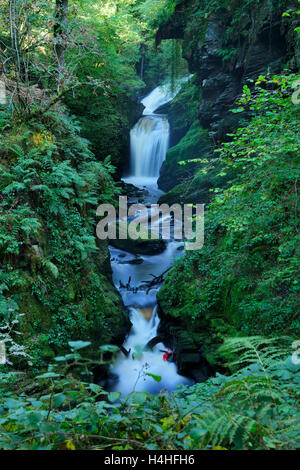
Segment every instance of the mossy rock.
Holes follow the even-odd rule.
[[[207,158],[207,154],[209,153],[211,146],[207,131],[202,128],[199,121],[195,121],[191,126],[186,135],[182,138],[178,144],[168,150],[165,162],[163,163],[158,181],[158,186],[165,191],[168,191],[185,179],[190,178],[194,175],[200,164],[199,162],[191,162],[187,163],[188,160]],[[183,164],[179,164],[179,162],[187,162]]]
[[[33,287],[37,281],[38,272],[33,272],[31,275],[25,271],[19,271],[22,278],[19,289],[12,295],[19,306],[19,310],[23,315],[20,329],[31,354],[39,361],[47,362],[68,349],[67,341],[83,339],[90,341],[92,345],[84,352],[89,358],[97,358],[99,354],[99,346],[106,344],[114,344],[121,345],[131,326],[128,316],[119,293],[113,285],[107,273],[109,262],[109,253],[107,243],[99,241],[101,248],[90,262],[91,270],[86,275],[82,275],[83,282],[79,282],[80,276],[70,270],[68,277],[62,272],[56,280],[43,271],[43,285],[42,290],[33,292]]]
[[[192,178],[176,186],[166,193],[161,196],[159,200],[159,204],[165,203],[171,205],[175,203],[184,204],[192,203],[193,204],[208,204],[211,200],[214,194],[213,189],[226,187],[228,183],[235,175],[235,171],[233,170],[227,172],[227,174],[220,175],[221,169],[219,168],[215,168],[203,176],[201,173],[197,174]]]
[[[162,114],[167,114],[170,125],[170,143],[171,147],[175,146],[185,135],[193,122],[197,119],[197,115],[201,92],[201,87],[196,80],[197,77],[193,76],[188,82],[184,84],[179,92],[173,100],[157,109],[155,113]]]

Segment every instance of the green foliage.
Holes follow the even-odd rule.
[[[189,74],[186,60],[182,58],[182,40],[178,39],[169,39],[161,41],[159,45],[150,37],[145,43],[145,59],[143,79],[147,86],[147,89],[155,88],[158,84],[169,83],[171,84],[171,89],[175,87],[176,80],[181,77]]]
[[[201,90],[195,76],[190,78],[187,82],[183,84],[179,92],[169,105],[168,114],[168,118],[171,124],[172,130],[172,139],[177,143],[185,134],[195,120],[197,120],[198,104],[201,98]]]
[[[2,32],[0,53],[11,105],[0,105],[0,340],[5,342],[8,362],[0,367],[0,448],[5,450],[146,449],[295,449],[299,447],[299,366],[289,357],[291,337],[299,333],[299,216],[298,205],[299,155],[298,109],[291,97],[298,76],[260,76],[252,90],[247,84],[233,114],[246,113],[252,118],[248,126],[237,130],[217,151],[215,158],[202,158],[211,146],[206,132],[197,121],[199,85],[196,80],[187,85],[172,104],[178,116],[174,123],[181,140],[169,150],[164,171],[171,174],[172,183],[194,176],[174,189],[173,198],[200,197],[210,186],[212,196],[206,216],[206,238],[203,250],[186,254],[169,273],[159,297],[162,310],[176,321],[197,344],[211,364],[225,365],[230,373],[173,393],[152,396],[146,392],[133,392],[124,398],[117,392],[109,393],[91,381],[91,367],[106,368],[118,351],[118,347],[109,343],[118,335],[120,341],[128,326],[120,298],[106,277],[108,254],[107,246],[95,239],[95,207],[102,202],[114,203],[118,190],[113,180],[114,167],[127,147],[127,131],[137,116],[135,98],[139,91],[169,79],[173,87],[177,76],[186,73],[186,63],[181,58],[182,41],[175,39],[162,41],[157,50],[154,38],[157,28],[185,26],[185,51],[196,44],[199,49],[212,15],[221,13],[228,18],[226,31],[219,45],[218,56],[232,63],[238,58],[238,49],[228,44],[244,40],[251,46],[261,25],[273,17],[274,8],[284,11],[282,24],[288,24],[294,38],[298,32],[296,20],[299,13],[285,1],[169,0],[79,2],[71,11],[64,31],[66,42],[53,28],[54,4],[15,0],[15,19],[7,16],[6,2],[0,2]],[[137,382],[146,374],[159,384],[163,377],[147,373],[143,363],[137,373]],[[72,119],[58,102],[63,99],[78,117]],[[137,75],[143,52],[145,64],[143,78]],[[26,122],[20,122],[16,109],[28,115]],[[11,364],[25,372],[11,371]],[[64,48],[64,54],[51,54]]]
[[[166,156],[166,160],[163,165],[160,176],[160,183],[163,188],[163,180],[167,179],[167,185],[172,187],[174,186],[183,180],[194,175],[199,168],[199,156],[205,155],[210,150],[211,144],[206,130],[202,128],[198,120],[195,120],[190,127],[182,139],[174,146],[169,149]],[[171,180],[169,185],[168,178]]]
[[[2,133],[5,129],[9,128],[10,124],[10,115],[6,107],[2,105],[0,105],[0,132]]]
[[[26,392],[27,382],[23,374],[2,373],[0,385],[0,448],[8,450],[103,449],[144,449],[151,450],[162,449],[175,450],[264,449],[299,449],[299,378],[300,366],[293,363],[288,355],[287,345],[281,349],[265,338],[245,338],[238,341],[232,339],[223,346],[232,357],[238,357],[243,350],[243,355],[235,364],[235,374],[226,377],[220,374],[204,383],[181,389],[169,395],[164,393],[154,396],[146,392],[133,392],[125,398],[118,393],[108,393],[96,384],[80,381],[68,374],[67,379],[64,375],[71,368],[80,367],[83,371],[87,362],[79,352],[86,345],[84,341],[64,358],[57,358],[57,366],[51,366],[48,372],[36,377],[33,395]],[[154,380],[161,379],[155,376]]]
[[[219,48],[217,53],[224,61],[234,63],[240,59],[241,49],[241,44],[245,41],[250,45],[254,44],[258,32],[262,25],[272,22],[273,18],[281,12],[283,13],[289,4],[286,0],[279,1],[275,0],[245,0],[241,1],[235,0],[210,0],[206,1],[198,0],[185,0],[177,2],[177,7],[170,20],[168,13],[168,7],[166,6],[166,20],[162,18],[161,25],[162,31],[166,21],[175,26],[177,22],[184,26],[185,48],[192,61],[196,63],[198,59],[196,53],[194,58],[191,54],[192,51],[197,51],[204,41],[208,26],[212,19],[222,17],[226,25],[226,29],[219,42]],[[294,14],[297,9],[297,5],[290,5]],[[291,25],[291,29],[294,30],[297,24]],[[283,17],[284,22],[287,23],[287,17]]]
[[[99,47],[98,37],[91,27],[91,21],[82,21],[75,7],[70,8],[69,2],[58,2],[46,4],[42,1],[13,0],[9,2],[0,2],[0,21],[2,33],[0,55],[2,66],[3,78],[7,88],[13,98],[11,102],[14,111],[22,115],[32,116],[46,112],[68,91],[74,91],[84,86],[93,91],[97,90],[101,93],[107,94],[107,87],[105,76],[85,78],[82,82],[78,77],[78,72],[84,63],[88,62],[94,66],[101,61],[103,53]]]
[[[235,177],[227,187],[213,190],[214,198],[206,213],[205,224],[205,242],[202,250],[188,253],[168,274],[165,284],[159,292],[159,300],[165,313],[179,318],[184,328],[206,331],[198,340],[204,343],[208,359],[213,362],[217,360],[213,345],[218,343],[224,335],[240,332],[245,335],[261,333],[268,334],[297,334],[300,328],[298,315],[299,307],[299,276],[297,259],[299,255],[298,212],[299,153],[298,106],[293,104],[291,97],[293,92],[292,85],[298,76],[259,77],[255,91],[250,93],[247,87],[239,105],[248,110],[253,116],[250,124],[230,136],[233,140],[222,145],[217,151],[218,157],[210,161],[208,166],[209,172],[218,167],[220,176],[233,173]]]
[[[120,301],[107,280],[103,275],[105,262],[108,252],[105,246],[97,247],[95,235],[96,220],[95,215],[97,205],[102,202],[113,203],[118,192],[111,175],[114,169],[107,159],[104,163],[97,162],[89,149],[87,142],[78,136],[78,124],[59,109],[55,115],[47,113],[42,120],[30,122],[18,144],[13,145],[18,126],[13,126],[1,149],[1,159],[0,242],[1,275],[0,326],[7,320],[9,312],[18,311],[25,314],[22,323],[22,330],[25,340],[24,344],[37,364],[50,357],[53,349],[60,350],[68,341],[77,337],[84,331],[97,344],[111,340],[117,324],[121,331],[126,323]],[[110,288],[110,298],[106,298]]]
[[[87,78],[95,80],[102,80],[106,88],[106,92],[91,91],[90,87],[81,87],[77,91],[70,90],[65,96],[65,101],[80,122],[81,134],[91,142],[91,148],[97,159],[103,160],[110,155],[112,163],[119,169],[118,177],[121,173],[124,154],[129,146],[128,138],[129,130],[133,123],[138,118],[139,108],[136,101],[136,93],[146,85],[138,76],[135,68],[140,56],[141,32],[143,25],[136,15],[131,1],[120,2],[116,1],[108,2],[100,1],[81,4],[81,11],[85,24],[91,26],[97,35],[98,45],[102,52],[99,60],[93,61],[88,60],[82,61],[78,76],[83,83]]]
[[[145,22],[147,22],[150,28],[156,28],[165,24],[170,20],[177,4],[181,3],[180,0],[147,0],[142,2],[137,6],[138,10]]]

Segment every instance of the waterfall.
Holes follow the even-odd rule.
[[[141,102],[145,107],[143,115],[132,129],[130,135],[130,169],[131,177],[138,178],[158,178],[160,169],[165,159],[169,144],[169,140],[170,128],[167,116],[155,114],[155,110],[172,100],[179,91],[183,83],[189,80],[192,75],[189,75],[178,80],[173,89],[168,85],[156,87],[153,91],[146,96]]]
[[[156,110],[161,106],[167,103],[176,97],[182,86],[185,83],[194,75],[191,74],[189,75],[178,79],[173,88],[169,85],[158,86],[141,101],[141,102],[145,107],[143,114],[146,115],[153,114],[155,110]]]
[[[152,115],[150,116],[146,116],[141,118],[131,131],[130,137],[131,153],[131,175],[135,177],[154,177],[158,178],[161,166],[165,158],[169,142],[169,124],[166,117]]]
[[[159,324],[159,318],[157,314],[157,309],[155,306],[152,316],[149,320],[145,319],[141,310],[135,308],[131,308],[130,317],[133,326],[130,334],[124,344],[124,347],[130,352],[128,358],[120,356],[115,365],[113,371],[118,377],[118,383],[111,388],[116,391],[121,391],[123,396],[125,396],[134,390],[139,391],[146,390],[151,393],[159,393],[161,389],[175,390],[178,385],[183,384],[187,385],[193,383],[188,379],[178,374],[176,364],[173,362],[163,361],[162,353],[166,348],[162,342],[154,346],[152,350],[146,348],[147,342],[156,337]],[[161,377],[161,381],[157,383],[147,373],[153,374]]]
[[[148,290],[144,283],[165,272],[182,253],[183,242],[172,240],[168,242],[164,252],[160,254],[137,256],[110,246],[112,272],[115,285],[119,290],[125,305],[129,308],[132,327],[123,345],[127,353],[120,353],[117,361],[113,364],[106,388],[121,392],[124,397],[133,390],[139,391],[146,390],[151,393],[158,393],[163,389],[174,390],[178,384],[192,384],[191,380],[178,374],[175,362],[165,360],[166,346],[161,342],[149,348],[149,341],[157,337],[160,320],[157,313],[156,296],[160,284]],[[188,80],[190,76],[180,80],[172,92],[169,87],[158,86],[141,101],[145,107],[143,115],[130,132],[131,154],[131,175],[122,180],[143,189],[149,203],[156,203],[162,192],[158,189],[157,184],[160,168],[165,158],[169,143],[169,124],[167,116],[154,113],[159,107],[174,98],[178,92],[182,83]],[[161,380],[158,384],[150,374],[161,376]]]

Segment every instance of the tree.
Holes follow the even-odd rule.
[[[0,0],[0,25],[4,32],[0,40],[0,62],[4,80],[10,99],[10,105],[19,113],[43,113],[56,103],[66,92],[75,90],[83,86],[88,86],[95,90],[99,88],[107,89],[104,77],[95,79],[91,77],[82,80],[78,78],[77,72],[84,61],[95,62],[103,55],[99,46],[98,37],[92,29],[83,22],[78,20],[76,8],[69,9],[69,0],[57,0],[53,3],[48,4],[45,0],[9,0],[8,5],[4,0]]]
[[[57,58],[58,65],[61,71],[64,65],[65,59],[66,45],[64,41],[64,36],[67,32],[68,14],[69,7],[68,0],[56,0],[55,20],[54,25],[54,46]]]

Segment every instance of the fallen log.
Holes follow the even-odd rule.
[[[152,287],[157,286],[155,285],[163,283],[165,274],[172,268],[170,266],[169,268],[164,271],[164,272],[157,276],[150,274],[153,278],[152,280],[148,281],[142,281],[142,282],[147,288],[146,293],[148,294]]]

